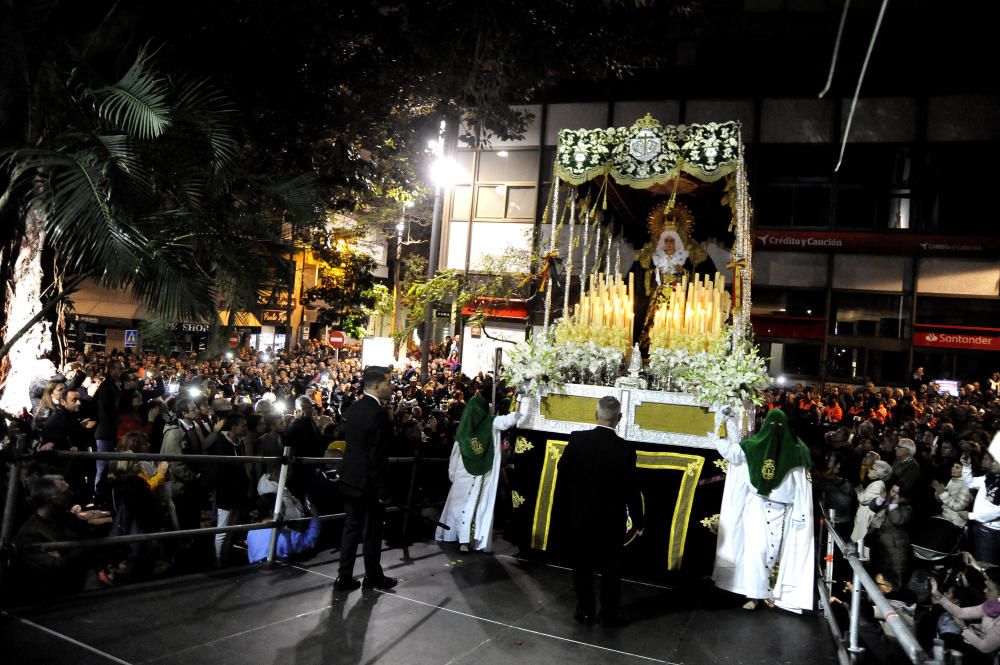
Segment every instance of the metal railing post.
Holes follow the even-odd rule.
[[[859,646],[859,635],[860,613],[862,598],[861,593],[862,589],[862,585],[859,573],[855,570],[853,577],[853,583],[850,610],[849,645],[848,650],[852,663],[859,663],[865,650]]]
[[[283,447],[283,460],[279,476],[278,486],[273,515],[277,522],[276,526],[272,529],[268,552],[267,561],[268,565],[273,565],[275,561],[277,542],[279,534],[281,520],[284,516],[283,511],[283,495],[286,484],[289,465],[289,460],[292,450],[290,446]]]
[[[412,509],[419,462],[420,462],[421,452],[419,446],[415,452],[415,456],[411,468],[410,482],[407,495],[406,504],[407,508]],[[404,511],[402,523],[402,548],[403,554],[402,561],[410,561],[409,544],[407,536],[409,521],[409,512]]]
[[[828,595],[832,595],[833,577],[833,569],[835,550],[835,545],[832,532],[835,528],[836,511],[831,509],[829,512],[829,519],[827,537],[827,543],[825,561],[825,581]],[[824,607],[825,614],[831,610],[827,607]]]
[[[5,571],[7,562],[7,554],[11,545],[14,517],[20,483],[20,475],[21,463],[20,454],[24,450],[27,439],[26,435],[20,434],[16,437],[14,458],[10,463],[7,491],[2,520],[2,527],[0,527],[0,581]]]

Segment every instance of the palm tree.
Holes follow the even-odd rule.
[[[286,256],[291,248],[291,236],[300,220],[312,221],[317,215],[308,178],[299,178],[277,186],[240,173],[235,165],[238,149],[233,108],[209,81],[191,77],[169,77],[161,72],[147,48],[142,48],[122,78],[107,86],[79,57],[49,69],[32,96],[44,102],[37,109],[37,138],[28,146],[6,151],[4,163],[10,174],[9,186],[0,199],[0,211],[14,205],[21,225],[16,266],[6,285],[4,340],[9,348],[1,407],[11,412],[25,406],[29,381],[53,369],[45,358],[51,349],[51,337],[41,313],[41,296],[63,299],[84,276],[112,289],[129,290],[155,314],[171,320],[211,321],[220,302],[231,308],[247,307],[262,292],[275,290],[267,276],[287,282]]]

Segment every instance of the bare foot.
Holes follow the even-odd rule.
[[[459,548],[461,552],[470,552],[468,544],[461,544]]]
[[[741,607],[745,610],[752,611],[757,608],[757,600],[749,600]]]
[[[762,601],[766,607],[770,609],[775,607],[775,603],[771,600],[770,599],[766,599]]]

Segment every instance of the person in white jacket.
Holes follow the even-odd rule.
[[[436,541],[459,542],[461,551],[491,551],[493,520],[500,473],[501,451],[501,432],[516,425],[521,417],[518,412],[494,417],[486,400],[477,394],[466,405],[459,424],[449,464],[449,478],[452,484],[439,522],[449,525],[449,530],[438,527],[435,534]]]
[[[972,493],[965,485],[962,476],[963,467],[959,462],[952,466],[950,481],[946,485],[936,480],[931,483],[935,493],[935,497],[942,505],[941,516],[959,528],[964,528],[967,523],[967,512],[972,503]]]
[[[774,408],[768,414],[758,434],[739,442],[729,439],[718,440],[719,453],[729,461],[720,515],[717,548],[713,580],[718,587],[747,597],[744,609],[753,610],[761,602],[799,613],[814,607],[814,551],[812,485],[807,473],[811,461],[808,448],[790,432],[784,412]]]
[[[892,474],[892,468],[890,464],[881,460],[877,460],[868,471],[869,484],[863,487],[859,486],[856,490],[859,505],[855,514],[854,527],[851,534],[851,541],[857,542],[863,539],[871,530],[879,527],[884,514],[878,510],[877,500],[886,498],[887,494],[886,482]]]

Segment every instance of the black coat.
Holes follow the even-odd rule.
[[[346,411],[341,428],[346,442],[346,448],[340,468],[340,488],[342,493],[349,496],[382,498],[386,497],[385,474],[389,448],[393,441],[393,434],[389,416],[373,397],[366,396],[354,402]]]
[[[325,455],[328,443],[311,416],[300,416],[293,419],[283,437],[285,445],[291,446],[295,455],[302,457],[321,457]]]
[[[574,542],[606,552],[613,552],[623,547],[626,522],[626,507],[636,529],[643,528],[644,520],[636,474],[636,450],[608,427],[597,427],[593,430],[572,432],[558,466],[558,490],[564,503],[568,502],[571,537]]]

